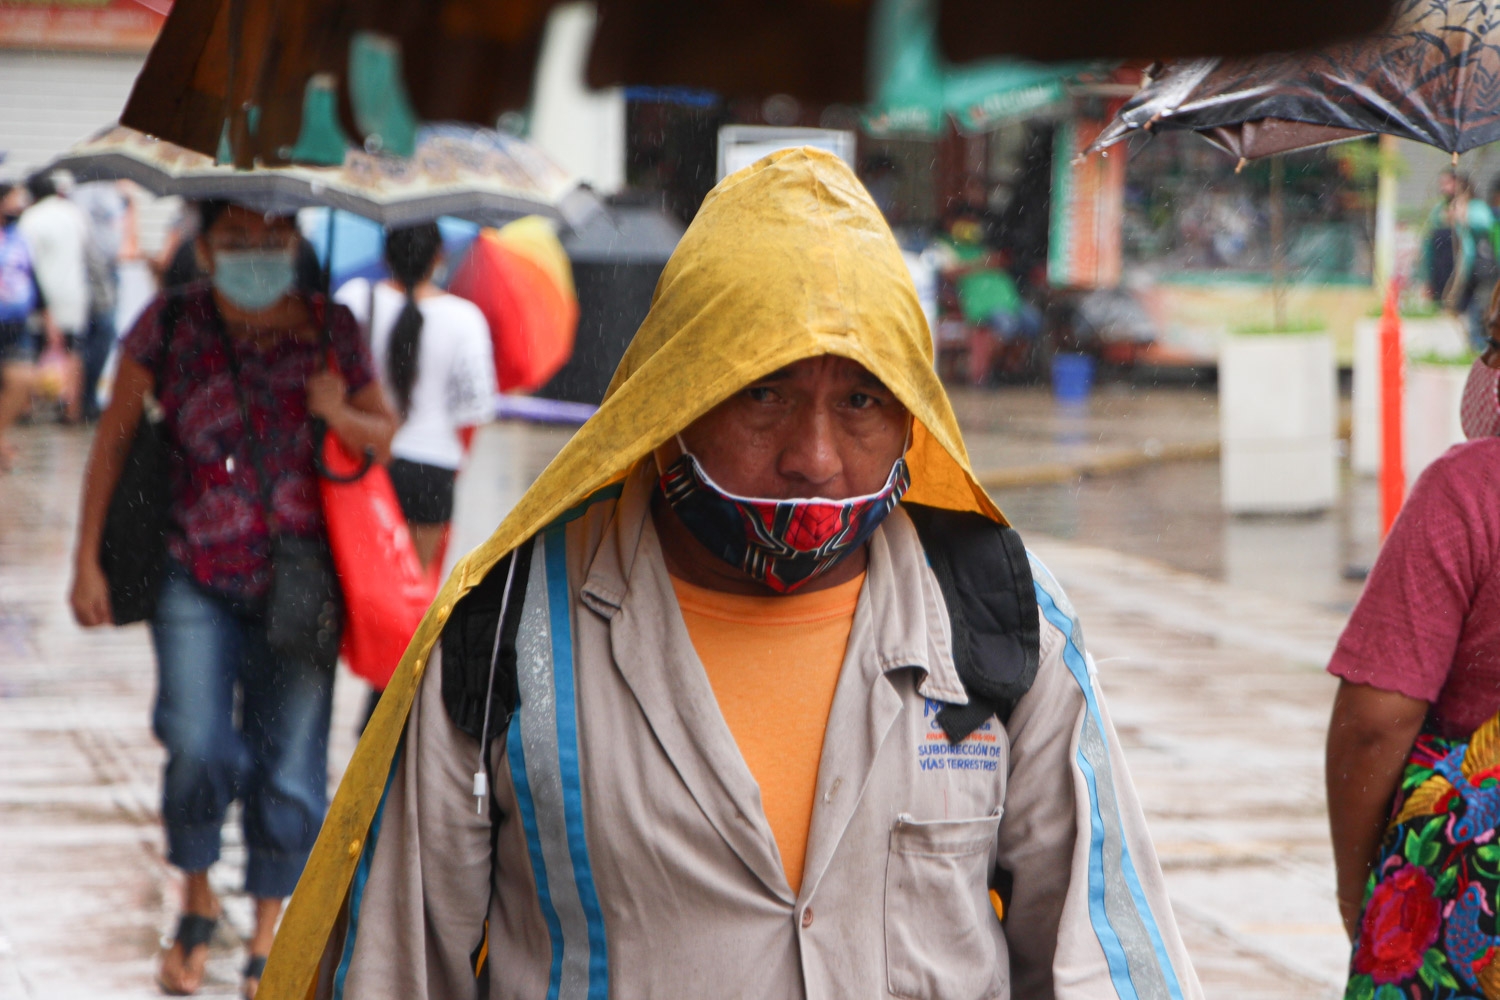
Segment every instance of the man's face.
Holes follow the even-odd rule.
[[[711,478],[727,491],[742,496],[771,499],[820,498],[838,500],[869,494],[881,490],[904,447],[909,425],[908,411],[879,380],[857,363],[831,354],[796,362],[743,389],[689,426],[681,436]]]
[[[1439,176],[1438,186],[1440,195],[1444,198],[1451,198],[1457,193],[1457,180],[1451,173],[1444,173]]]

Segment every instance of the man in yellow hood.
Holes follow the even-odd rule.
[[[932,369],[930,337],[899,250],[868,193],[837,158],[803,148],[777,153],[726,179],[709,196],[661,277],[653,303],[601,406],[488,541],[458,565],[419,631],[360,744],[284,922],[261,988],[263,998],[546,998],[1042,997],[1192,1000],[1202,995],[1173,920],[1155,855],[1070,604],[975,481],[948,401]]]

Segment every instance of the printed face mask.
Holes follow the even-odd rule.
[[[214,254],[213,286],[228,300],[237,307],[247,312],[260,312],[270,308],[292,288],[295,280],[295,258],[292,249],[279,250],[218,250]]]
[[[1492,369],[1481,359],[1476,359],[1469,374],[1461,401],[1461,424],[1466,437],[1471,440],[1500,435],[1500,370]]]
[[[724,490],[712,481],[694,456],[683,446],[683,455],[662,474],[658,487],[690,532],[714,554],[779,593],[789,593],[827,571],[867,541],[910,486],[910,474],[904,457],[897,460],[884,486],[878,492],[845,500],[807,499],[776,500],[739,497]]]

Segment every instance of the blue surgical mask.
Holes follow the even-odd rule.
[[[218,250],[214,252],[213,285],[227,300],[240,309],[252,313],[265,311],[278,302],[293,287],[295,280],[295,257],[292,249]]]

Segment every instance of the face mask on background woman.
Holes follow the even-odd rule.
[[[215,250],[213,254],[214,266],[212,281],[215,289],[237,308],[250,313],[262,312],[274,305],[292,289],[296,279],[295,252],[292,248],[279,249]]]

